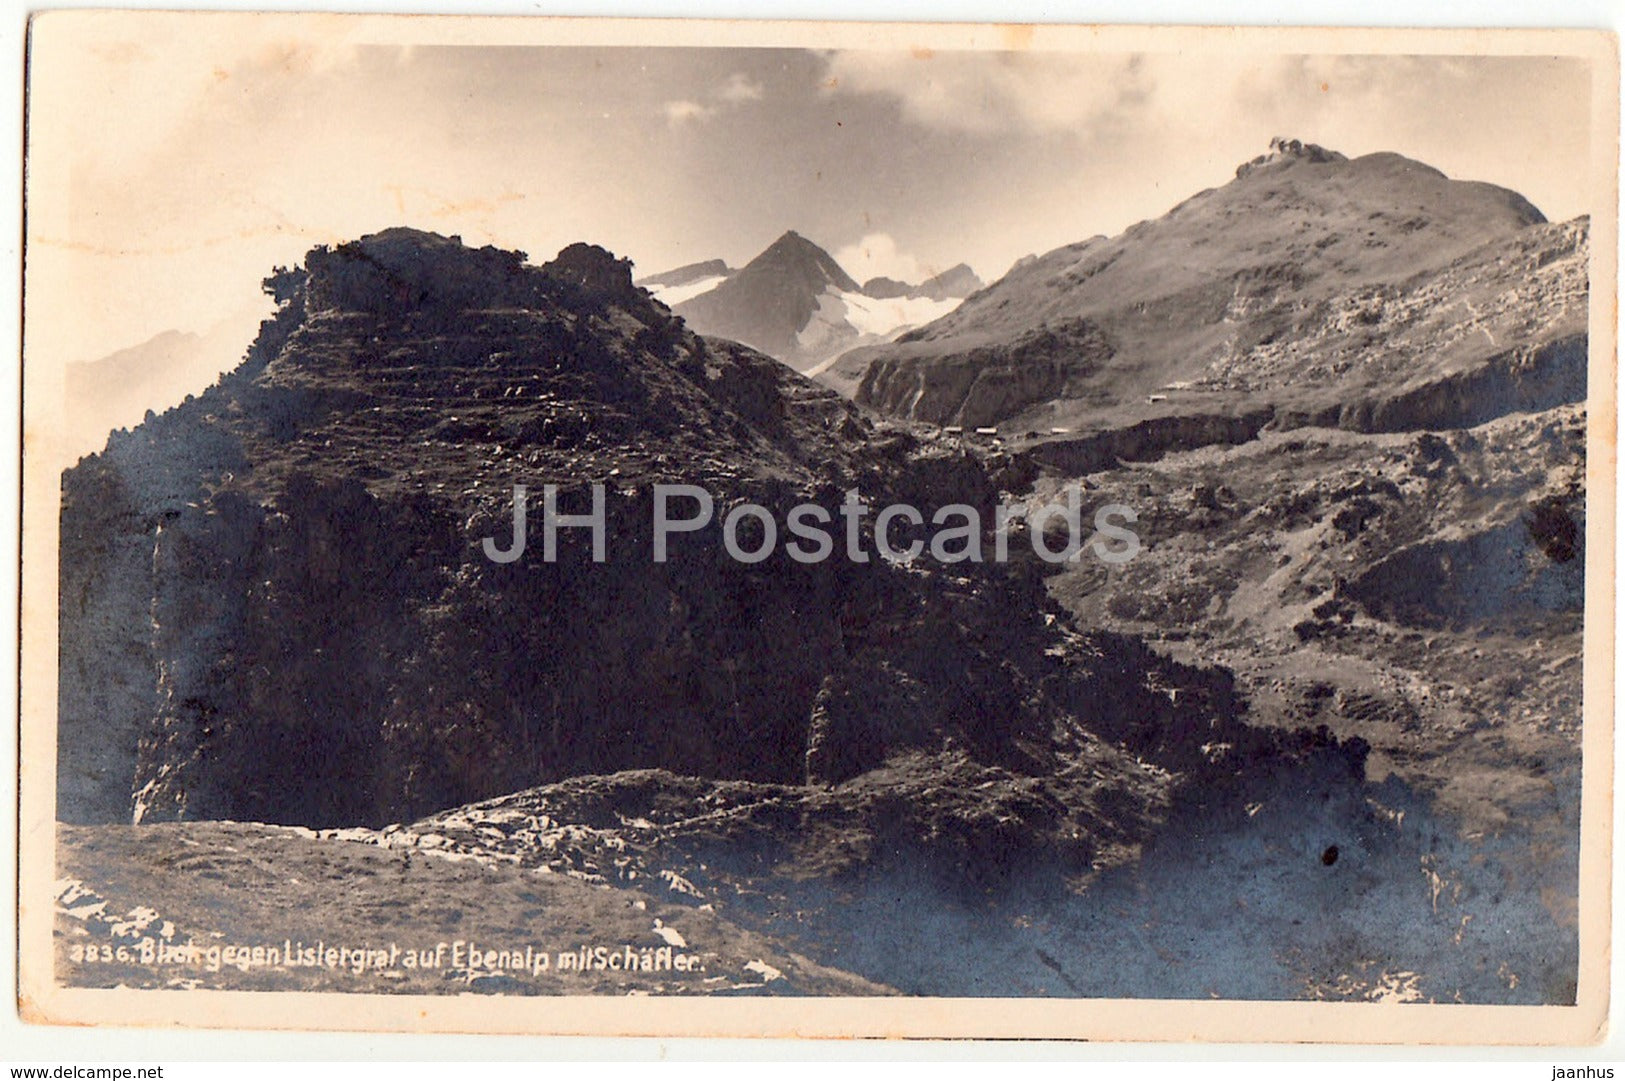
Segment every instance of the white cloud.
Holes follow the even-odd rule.
[[[716,109],[693,101],[684,99],[668,101],[661,107],[668,122],[675,127],[688,123],[706,120],[716,114]]]
[[[721,104],[707,104],[690,99],[666,101],[662,108],[669,124],[675,127],[689,123],[709,120],[724,110],[736,109],[750,102],[761,100],[765,92],[763,86],[742,73],[735,72],[723,84],[712,89],[706,95],[710,100]]]
[[[1168,54],[1001,52],[939,52],[919,55],[894,51],[841,51],[829,53],[823,84],[828,94],[868,94],[892,98],[912,122],[940,131],[1017,136],[1072,134],[1082,138],[1104,135],[1137,143],[1167,141],[1190,147],[1282,113],[1310,113],[1327,108],[1322,93],[1308,94],[1326,78],[1343,86],[1370,81],[1373,67],[1392,77],[1404,68],[1387,56],[1368,63],[1352,58],[1252,55],[1221,51]],[[1430,87],[1450,66],[1428,57],[1415,67]],[[1383,82],[1370,90],[1374,98],[1394,91]],[[1284,96],[1284,84],[1292,84],[1292,97]]]
[[[993,133],[1012,128],[1043,133],[1088,126],[1114,114],[1126,104],[1142,99],[1149,90],[1145,65],[1140,57],[1124,54],[1071,55],[1030,53],[842,51],[829,54],[825,85],[833,93],[865,93],[891,96],[899,102],[906,117],[926,126],[943,130]]]
[[[833,253],[835,260],[860,284],[876,276],[888,277],[911,284],[917,284],[925,277],[916,258],[900,250],[894,238],[884,232],[864,235],[857,243],[844,246]]]
[[[734,104],[740,104],[750,101],[762,100],[764,93],[763,86],[742,73],[731,74],[723,86],[715,92],[715,96],[724,101]]]

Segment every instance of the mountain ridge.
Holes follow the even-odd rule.
[[[1271,153],[1241,166],[1230,184],[1191,196],[1157,219],[1141,222],[1113,238],[1092,238],[1022,262],[943,318],[842,358],[822,378],[877,410],[934,422],[982,425],[1013,422],[1037,429],[1085,424],[1092,415],[1145,419],[1148,396],[1203,398],[1207,412],[1227,411],[1226,395],[1276,393],[1275,384],[1243,386],[1240,374],[1248,362],[1384,295],[1425,292],[1424,274],[1447,275],[1454,261],[1481,253],[1485,274],[1494,273],[1495,248],[1532,229],[1546,229],[1559,249],[1575,247],[1521,195],[1489,184],[1450,180],[1436,169],[1387,152],[1351,158],[1292,140],[1274,140]],[[1279,384],[1279,397],[1310,413],[1336,401],[1348,388],[1330,378],[1316,400],[1302,381]],[[1576,265],[1572,259],[1544,276],[1570,275],[1552,286],[1567,291]],[[1203,395],[1180,388],[1203,386],[1216,392]]]
[[[687,285],[698,279],[713,277],[725,277],[735,272],[722,258],[715,258],[685,265],[663,272],[636,279],[633,283],[642,288],[653,290],[668,287]]]

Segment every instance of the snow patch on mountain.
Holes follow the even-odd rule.
[[[890,337],[907,329],[930,322],[949,313],[960,304],[959,297],[936,300],[925,297],[902,297],[879,299],[855,293],[841,293],[841,298],[847,307],[846,317],[848,322],[862,334]]]
[[[654,288],[650,290],[654,298],[670,308],[691,298],[709,291],[727,279],[728,275],[712,275],[679,285]]]

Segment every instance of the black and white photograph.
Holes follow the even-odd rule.
[[[48,1023],[593,1033],[1585,1043],[1607,1011],[1612,746],[1618,54],[1605,32],[1305,31],[409,18],[84,11],[40,14],[30,26],[24,316],[20,959],[24,1017]]]

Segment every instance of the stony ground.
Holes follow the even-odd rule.
[[[941,762],[908,759],[832,788],[803,789],[674,777],[652,770],[578,779],[386,828],[315,831],[232,823],[62,827],[57,926],[59,973],[72,985],[511,994],[884,994],[1540,1003],[1573,1001],[1576,951],[1563,852],[1553,853],[1535,882],[1526,837],[1469,838],[1399,778],[1365,784],[1333,748],[1199,801],[1175,801],[1145,842],[1106,852],[1093,864],[1063,868],[1037,851],[1000,859],[962,846],[1024,813],[1010,777],[963,786]],[[560,956],[602,946],[615,957],[675,944],[691,971],[560,970]],[[289,966],[290,946],[390,952]],[[897,826],[909,803],[944,809],[933,836]],[[489,949],[546,954],[548,970],[512,969]],[[210,947],[282,947],[283,956],[209,955]],[[201,947],[202,955],[142,956],[160,945]],[[473,942],[484,962],[452,952]]]
[[[252,824],[196,823],[145,827],[60,827],[56,964],[60,978],[75,986],[429,994],[881,994],[886,988],[812,962],[699,906],[673,904],[661,890],[607,889],[546,869],[417,848],[392,849],[320,837],[308,830]]]

